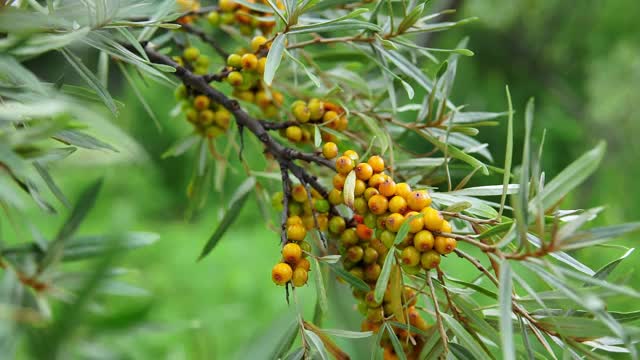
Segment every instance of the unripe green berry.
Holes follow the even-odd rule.
[[[359,246],[353,246],[348,248],[345,255],[348,260],[354,263],[358,262],[363,258],[364,252],[363,248]]]
[[[350,228],[346,230],[341,234],[340,238],[342,246],[346,248],[348,248],[357,244],[358,244],[359,240],[359,239],[354,228]]]
[[[315,201],[314,207],[317,212],[324,213],[328,212],[330,208],[330,205],[328,201],[324,199],[319,199]]]
[[[228,74],[227,79],[226,79],[228,83],[235,87],[240,86],[243,84],[244,78],[243,80],[243,76],[240,72],[234,71],[233,71]]]
[[[344,219],[340,216],[333,216],[329,221],[329,231],[334,234],[340,234],[344,231],[346,227],[346,223]]]
[[[215,26],[219,25],[220,21],[220,14],[216,11],[211,11],[207,16],[207,20],[210,25]]]
[[[401,254],[401,259],[403,264],[407,266],[416,266],[420,261],[420,253],[415,247],[411,246],[406,246],[408,247],[404,248]]]
[[[187,47],[183,52],[183,58],[191,62],[196,60],[200,56],[200,52],[198,48],[194,47]]]
[[[227,58],[227,65],[231,67],[238,68],[242,67],[242,56],[238,54],[232,53],[234,54],[230,54]]]

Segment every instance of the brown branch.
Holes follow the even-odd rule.
[[[430,289],[430,293],[434,304],[435,315],[438,328],[440,333],[443,346],[444,357],[446,357],[448,350],[448,338],[443,322],[439,307],[438,300],[435,293],[435,288],[429,272],[427,272],[426,275],[428,285]]]
[[[225,51],[215,39],[207,34],[203,31],[186,23],[182,23],[181,27],[184,31],[190,33],[199,37],[203,41],[212,46],[217,53],[226,60],[229,55],[229,53]]]

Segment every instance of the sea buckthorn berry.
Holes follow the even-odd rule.
[[[220,14],[216,11],[211,11],[207,16],[207,20],[211,26],[217,26],[220,22]]]
[[[408,195],[407,200],[408,205],[410,209],[415,211],[419,211],[431,204],[431,198],[426,190],[416,190],[418,191],[413,191]]]
[[[363,223],[367,226],[373,229],[375,229],[377,226],[377,216],[374,214],[369,212],[364,216],[364,220]]]
[[[289,205],[289,210],[288,214],[291,215],[300,215],[302,212],[302,208],[301,204],[294,202],[290,202]]]
[[[403,272],[409,275],[415,275],[421,272],[422,270],[422,268],[419,264],[415,266],[402,266],[402,270],[405,271]]]
[[[303,135],[302,130],[300,127],[296,126],[290,126],[286,128],[286,136],[290,141],[294,142],[298,142],[302,140]]]
[[[349,273],[352,275],[362,280],[364,280],[364,270],[360,267],[355,267],[351,269],[350,268]]]
[[[213,123],[215,118],[215,113],[211,110],[207,109],[205,110],[204,110],[199,113],[198,120],[201,124],[205,125],[209,125]]]
[[[379,302],[375,300],[375,295],[374,291],[370,291],[366,293],[364,297],[364,300],[366,304],[369,308],[379,308],[382,304]]]
[[[354,161],[349,157],[344,155],[339,157],[336,161],[336,170],[341,174],[346,175],[351,171],[353,170],[354,166]]]
[[[198,57],[196,61],[196,65],[200,67],[208,67],[210,64],[210,59],[209,57],[205,55],[202,55]]]
[[[294,243],[286,243],[282,250],[282,256],[285,262],[292,264],[296,264],[302,257],[302,250],[298,244]]]
[[[375,173],[379,173],[383,171],[384,171],[385,165],[383,158],[379,156],[375,155],[374,155],[369,158],[367,162],[372,168],[372,169]]]
[[[235,21],[235,17],[233,13],[232,13],[225,12],[220,15],[220,22],[223,24],[229,25],[234,23]]]
[[[401,260],[404,265],[411,266],[416,266],[420,261],[421,254],[420,253],[415,247],[411,246],[408,246],[402,250],[401,255]]]
[[[346,180],[346,176],[342,174],[338,173],[339,174],[334,175],[332,183],[333,183],[334,188],[339,190],[342,191],[344,187],[344,184]]]
[[[362,258],[364,254],[364,251],[362,247],[358,246],[352,246],[347,249],[345,256],[348,260],[354,263],[355,263],[359,262]]]
[[[323,116],[325,111],[323,102],[316,98],[314,98],[310,100],[309,99],[308,106],[310,113],[310,119],[314,121],[320,120]]]
[[[354,201],[353,208],[357,215],[364,215],[368,213],[369,211],[368,205],[366,200],[362,197],[358,197],[354,199]]]
[[[180,84],[176,89],[174,93],[175,96],[177,100],[181,100],[186,98],[187,94],[187,90],[185,85],[184,84]]]
[[[422,230],[424,226],[423,218],[420,213],[413,211],[409,212],[405,215],[405,216],[407,220],[410,218],[415,216],[415,218],[414,219],[410,221],[409,229],[409,233],[416,233]]]
[[[188,108],[186,112],[186,117],[189,122],[194,123],[198,120],[198,113],[195,109],[191,108]]]
[[[439,231],[445,233],[452,233],[452,228],[449,222],[445,220],[443,220],[442,224]]]
[[[393,246],[395,239],[396,235],[392,232],[388,230],[383,230],[380,236],[381,243],[382,242],[383,243],[385,247],[390,248]]]
[[[323,145],[322,149],[322,153],[325,158],[330,160],[331,159],[335,158],[338,154],[338,147],[335,143],[331,142],[327,142]]]
[[[211,126],[206,129],[206,136],[211,139],[223,134],[224,132],[224,130],[216,126]]]
[[[301,258],[299,262],[295,264],[295,269],[301,268],[307,270],[305,271],[309,271],[311,266],[311,265],[308,259],[304,258]]]
[[[267,43],[267,39],[263,36],[255,36],[251,41],[251,48],[253,52],[255,52],[259,50],[261,46]]]
[[[215,124],[224,129],[228,129],[230,122],[231,118],[231,114],[225,109],[221,109],[215,112]]]
[[[238,5],[234,0],[221,0],[217,3],[221,11],[226,12],[230,12],[234,10],[235,10]]]
[[[244,80],[243,75],[239,72],[235,71],[231,71],[228,75],[226,79],[229,84],[235,87],[242,85]]]
[[[306,189],[303,185],[299,184],[298,184],[294,186],[293,187],[291,193],[292,198],[297,202],[302,203],[303,203],[307,202],[308,198],[307,190]]]
[[[356,228],[356,232],[358,236],[361,240],[368,241],[373,237],[373,230],[367,226],[363,224],[357,224]]]
[[[277,285],[284,285],[292,279],[293,271],[289,265],[285,263],[277,263],[272,269],[272,278],[273,282]]]
[[[288,226],[296,224],[303,224],[303,222],[300,216],[295,215],[293,216],[289,216],[286,221],[286,225]]]
[[[376,189],[372,187],[365,188],[364,197],[368,201],[372,196],[380,194],[378,193],[380,192]]]
[[[367,163],[359,163],[355,168],[356,177],[361,180],[366,181],[373,175],[373,170],[371,166]]]
[[[298,243],[301,248],[303,252],[302,254],[303,258],[303,260],[308,256],[306,255],[312,252],[312,248],[311,244],[305,241],[302,241]]]
[[[393,213],[400,213],[402,214],[406,212],[408,208],[407,201],[402,197],[398,195],[394,196],[393,196],[389,202],[389,211]]]
[[[294,224],[287,227],[287,238],[291,241],[303,241],[306,236],[307,231],[304,225],[302,224]]]
[[[457,241],[454,239],[449,237],[437,236],[435,239],[434,248],[437,252],[443,255],[449,254],[449,253],[453,252],[457,245]]]
[[[300,267],[296,267],[293,273],[291,281],[292,283],[295,287],[299,287],[303,286],[307,283],[308,279],[308,271],[305,269]]]
[[[335,206],[341,204],[343,201],[343,195],[341,191],[335,188],[329,192],[328,199],[330,203],[331,204]]]
[[[379,254],[377,250],[370,246],[365,249],[362,261],[366,264],[370,264],[376,262],[379,256]]]
[[[303,224],[307,231],[309,231],[315,228],[315,223],[314,219],[312,215],[307,215],[302,218]]]
[[[354,228],[351,228],[347,229],[341,234],[340,239],[343,246],[347,248],[351,246],[356,245],[359,241],[359,239],[355,229]]]
[[[425,228],[431,231],[440,231],[443,224],[444,220],[442,216],[436,209],[430,207],[426,207],[420,212],[424,214],[423,216]]]
[[[379,215],[376,219],[376,225],[377,229],[384,230],[386,229],[386,218],[389,216],[386,214],[382,214],[384,215]]]
[[[259,74],[263,75],[265,70],[266,64],[266,57],[263,57],[258,60],[258,64],[256,69]]]
[[[334,234],[341,234],[344,230],[345,232],[346,224],[345,219],[340,216],[333,216],[329,221],[329,231]]]
[[[244,90],[246,91],[234,91],[233,96],[241,100],[252,103],[254,102],[255,96],[254,92],[249,90]]]
[[[387,179],[380,184],[379,183],[378,189],[382,195],[383,195],[387,197],[391,197],[395,195],[396,191],[396,185],[395,183],[392,179],[388,178]]]
[[[244,70],[251,71],[256,69],[257,67],[258,60],[256,56],[255,55],[251,53],[247,53],[247,54],[242,55],[241,61],[241,65]]]
[[[340,116],[338,120],[335,123],[335,130],[340,131],[345,131],[348,127],[348,120],[346,116],[344,115],[342,116]]]
[[[354,194],[355,196],[359,196],[363,195],[367,187],[366,186],[365,182],[359,179],[357,179],[355,183]]]
[[[210,104],[210,100],[207,96],[203,95],[199,95],[194,98],[193,105],[196,110],[201,111],[206,109],[209,108]]]
[[[314,207],[317,212],[324,213],[328,212],[330,208],[330,205],[328,201],[324,199],[317,199],[315,202]]]
[[[373,175],[372,175],[368,182],[369,186],[377,189],[381,183],[383,183],[386,179],[385,175],[381,173],[377,173]]]
[[[231,67],[238,68],[242,67],[242,56],[234,53],[235,54],[230,54],[227,58],[227,65]]]
[[[386,218],[385,223],[386,229],[392,232],[398,232],[398,231],[404,222],[405,220],[404,216],[398,213],[392,213]]]
[[[365,280],[370,281],[372,282],[377,280],[380,275],[381,270],[381,266],[379,264],[375,263],[374,264],[370,264],[365,267],[364,270],[364,276]]]
[[[272,90],[271,94],[274,104],[280,106],[282,105],[284,101],[284,97],[282,93],[276,90]]]
[[[200,51],[198,48],[194,47],[187,47],[183,52],[183,58],[191,62],[191,61],[195,61],[200,55]]]
[[[370,198],[369,198],[368,202],[369,210],[374,214],[379,215],[383,214],[387,211],[388,207],[388,202],[387,198],[381,195],[375,195]]]
[[[306,104],[306,103],[296,101],[293,106],[291,110],[293,115],[296,120],[302,123],[307,123],[310,119],[310,112]]]
[[[400,196],[406,199],[408,198],[410,193],[411,193],[411,188],[408,184],[403,182],[404,183],[397,183],[396,186],[396,195]]]
[[[323,115],[322,120],[323,122],[328,124],[329,125],[338,120],[338,114],[334,111],[326,111]]]
[[[354,164],[359,160],[359,156],[358,153],[353,150],[346,150],[342,155],[348,157],[353,160]]]
[[[433,235],[430,231],[426,230],[422,230],[415,234],[413,240],[414,247],[420,251],[423,252],[431,250],[434,246],[435,239]]]
[[[430,250],[428,251],[423,253],[420,261],[423,268],[428,270],[431,269],[435,268],[440,264],[441,258],[440,254],[439,254],[434,250]]]
[[[366,321],[374,323],[381,323],[384,319],[384,315],[383,311],[381,307],[376,307],[374,308],[369,308],[367,312],[366,319]]]
[[[404,300],[409,307],[414,307],[417,303],[417,297],[416,293],[412,288],[405,286],[403,290],[403,292]]]
[[[278,211],[279,211],[283,209],[283,200],[284,196],[283,192],[279,191],[281,192],[277,192],[272,196],[271,200],[271,204],[274,209]]]
[[[328,227],[328,218],[327,214],[320,214],[316,216],[316,219],[318,223],[318,227],[320,231],[326,231]]]

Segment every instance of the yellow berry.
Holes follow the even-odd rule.
[[[203,95],[199,95],[194,98],[193,105],[196,110],[201,111],[207,109],[210,105],[210,100],[207,96]]]
[[[200,56],[200,52],[198,48],[194,47],[187,47],[183,52],[183,58],[187,60],[188,61],[194,61]]]
[[[242,67],[242,56],[238,54],[232,53],[234,54],[230,54],[227,58],[227,65],[231,67],[238,68]]]
[[[335,206],[336,205],[342,204],[343,200],[343,195],[341,191],[337,189],[334,188],[329,192],[328,199],[330,203],[331,204]]]
[[[292,279],[293,271],[289,265],[285,263],[277,263],[272,269],[272,278],[273,282],[277,285],[284,285]]]
[[[217,125],[223,129],[228,129],[231,118],[231,115],[229,111],[223,108],[215,112],[215,118],[214,120],[216,124]]]
[[[416,233],[422,230],[424,225],[423,218],[423,216],[417,216],[412,220],[410,221],[409,228],[409,233]],[[413,211],[409,211],[405,216],[407,220],[412,217],[416,215],[419,215],[420,213]]]
[[[336,157],[338,153],[338,146],[333,142],[327,142],[323,145],[322,150],[323,156],[328,159],[332,159]]]
[[[387,198],[381,195],[373,195],[368,201],[369,210],[374,214],[379,215],[383,214],[387,211],[388,207],[388,202]]]
[[[248,54],[244,54],[241,58],[241,65],[244,70],[251,71],[256,69],[257,67],[258,61],[257,57],[254,54],[250,53],[246,53]]]
[[[415,247],[411,246],[408,246],[402,250],[401,255],[401,260],[404,265],[409,266],[417,266],[421,259],[421,255],[420,253]]]
[[[228,83],[235,87],[241,86],[243,84],[244,80],[243,76],[240,72],[236,71],[233,71],[228,74],[227,79],[226,79]]]
[[[424,224],[425,228],[431,231],[440,231],[444,220],[442,216],[436,209],[430,207],[426,207],[420,212],[424,214],[423,215]]]
[[[299,216],[295,215],[291,216],[289,216],[286,221],[286,225],[288,226],[296,224],[303,224],[302,220]]]
[[[444,219],[440,228],[440,232],[447,233],[452,233],[452,228],[449,222],[445,220]]]
[[[389,202],[389,211],[391,212],[404,214],[407,210],[407,203],[405,199],[403,197],[396,195],[397,196],[393,196]]]
[[[346,224],[345,219],[340,216],[333,216],[329,221],[329,231],[334,234],[341,234],[344,230],[345,232]]]
[[[445,255],[451,253],[455,249],[457,245],[457,241],[455,239],[447,237],[439,236],[435,237],[434,248],[439,254]]]
[[[230,12],[236,9],[236,8],[238,4],[233,0],[220,0],[218,3],[218,5],[221,11],[226,12]]]
[[[364,197],[367,201],[368,200],[373,196],[379,194],[379,191],[376,189],[372,187],[369,187],[365,189],[364,193]]]
[[[377,174],[372,175],[368,182],[369,186],[374,188],[378,188],[379,185],[386,180],[386,176],[384,174],[380,173],[375,173]]]
[[[293,104],[295,104],[292,108],[292,112],[296,120],[302,123],[305,123],[309,121],[310,117],[310,112],[305,102],[297,102]]]
[[[390,178],[387,178],[386,180],[379,184],[378,189],[382,195],[389,197],[391,197],[395,195],[396,191],[396,185],[394,181]]]
[[[298,244],[290,242],[285,245],[282,250],[282,256],[285,262],[292,264],[296,264],[302,257],[302,250]]]
[[[309,271],[311,266],[311,265],[308,259],[304,258],[301,258],[299,262],[295,264],[295,269],[301,268],[307,270],[305,271]],[[303,251],[303,255],[304,257],[304,253]],[[306,251],[305,249],[302,250]],[[306,244],[308,244],[307,242]]]
[[[294,224],[287,227],[287,239],[288,239],[292,241],[303,241],[306,236],[307,231],[306,230],[305,226],[301,224]]]
[[[265,57],[263,57],[258,60],[257,71],[260,74],[264,74],[266,63],[267,58]]]
[[[385,223],[386,229],[392,232],[398,232],[398,231],[404,222],[405,220],[404,216],[398,213],[392,213],[385,219]]]
[[[302,130],[300,127],[296,126],[290,126],[286,128],[286,136],[290,141],[294,142],[298,142],[302,140],[303,134]]]
[[[198,121],[203,125],[209,125],[213,123],[215,118],[215,113],[211,110],[207,109],[200,112],[198,117]]]
[[[356,151],[352,150],[346,150],[343,154],[343,156],[346,156],[350,158],[355,162],[357,162],[359,159],[359,155]]]
[[[292,188],[291,195],[293,199],[297,202],[302,203],[306,203],[308,200],[308,196],[306,188],[301,184],[297,184]]]
[[[355,169],[356,177],[361,180],[366,181],[373,175],[373,170],[371,166],[367,163],[361,163],[357,165]]]
[[[333,182],[332,182],[335,189],[342,190],[343,190],[344,184],[346,180],[346,176],[342,174],[338,173],[333,178]]]
[[[325,123],[330,124],[338,120],[338,114],[334,111],[327,111],[323,114],[322,121]]]
[[[336,160],[336,169],[340,174],[347,175],[354,167],[354,162],[350,157],[346,156],[343,155]]]
[[[433,236],[431,232],[427,230],[422,230],[415,234],[413,240],[414,247],[420,251],[423,252],[431,250],[434,246],[435,241]]]
[[[310,100],[309,99],[308,106],[310,113],[310,119],[314,121],[320,120],[323,116],[325,111],[324,108],[324,103],[318,99],[314,98]]]
[[[384,161],[381,156],[374,155],[369,158],[368,163],[372,168],[375,173],[379,173],[383,171],[384,171],[385,164],[384,166]]]
[[[345,254],[345,257],[353,263],[355,263],[359,262],[362,258],[364,254],[364,250],[362,247],[358,246],[352,246],[347,249],[347,250]]]
[[[379,264],[375,263],[369,265],[365,267],[364,272],[364,276],[365,280],[372,282],[376,281],[380,275],[381,271],[381,267]]]
[[[293,272],[292,279],[292,283],[295,287],[299,287],[303,286],[307,283],[308,279],[308,271],[305,269],[300,267],[296,267],[296,268]]]
[[[265,44],[267,41],[267,39],[263,36],[255,36],[251,41],[251,48],[253,52],[255,52],[259,50],[261,46]]]
[[[413,191],[408,195],[407,200],[408,205],[410,209],[416,211],[420,211],[424,208],[430,205],[432,200],[426,190],[416,190],[418,191]]]
[[[355,228],[350,228],[346,230],[341,234],[340,238],[342,246],[348,248],[352,246],[357,245],[359,241]]]
[[[359,179],[356,179],[355,187],[354,190],[354,194],[355,196],[359,196],[363,195],[366,189],[366,185],[365,182]]]
[[[216,11],[212,11],[207,15],[207,19],[210,25],[215,26],[216,26],[219,24],[220,20],[220,14]]]
[[[427,269],[427,270],[435,268],[440,264],[441,259],[440,254],[439,254],[434,250],[430,250],[428,251],[423,253],[420,260],[422,268]]]

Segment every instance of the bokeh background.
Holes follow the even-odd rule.
[[[105,348],[87,347],[87,353],[106,355],[115,350],[128,353],[131,358],[204,359],[246,358],[248,342],[267,341],[274,336],[273,323],[288,317],[282,289],[274,287],[269,279],[271,266],[278,257],[277,235],[266,227],[256,206],[248,206],[214,252],[201,262],[196,262],[197,255],[218,221],[217,208],[228,200],[235,184],[242,180],[242,172],[229,172],[221,191],[211,193],[208,207],[196,218],[185,221],[186,203],[185,189],[193,169],[193,154],[179,158],[161,159],[161,154],[180,136],[188,132],[187,124],[168,115],[174,105],[173,94],[160,86],[145,88],[145,97],[164,126],[159,132],[126,82],[114,75],[111,83],[116,98],[126,105],[116,123],[140,143],[150,161],[122,154],[79,152],[53,170],[65,192],[73,199],[90,180],[104,176],[106,184],[95,208],[82,228],[83,233],[100,233],[112,227],[160,233],[161,238],[155,245],[135,251],[119,261],[122,268],[137,269],[126,275],[127,280],[148,290],[150,294],[133,297],[109,297],[107,301],[117,315],[109,318],[89,317],[94,326],[80,335],[80,343],[98,338]],[[640,144],[637,140],[640,130],[640,29],[636,15],[640,14],[640,2],[624,0],[574,2],[549,0],[432,1],[433,8],[457,8],[450,20],[476,16],[480,19],[460,28],[419,39],[434,47],[451,47],[467,35],[474,57],[460,59],[453,99],[458,104],[468,104],[468,111],[506,111],[505,84],[510,86],[516,110],[516,150],[521,146],[524,105],[530,96],[536,99],[535,135],[540,140],[543,129],[547,130],[543,163],[548,179],[603,138],[608,142],[607,156],[598,172],[565,202],[565,207],[586,208],[604,204],[608,207],[596,223],[616,223],[640,219],[640,191],[636,183],[640,175]],[[491,144],[497,166],[504,164],[505,124],[481,130],[480,139]],[[46,234],[52,234],[65,216],[47,216],[35,208],[28,210],[28,218]],[[55,57],[33,60],[30,65],[55,76],[61,59]],[[636,288],[640,286],[640,278],[632,271],[640,256],[635,253],[618,271],[630,278]],[[606,261],[601,251],[579,253],[579,258],[597,267]],[[309,308],[313,303],[312,286],[299,294]],[[349,317],[351,300],[345,292],[346,307],[334,310]],[[3,236],[23,237],[4,225]],[[635,238],[621,239],[619,243],[634,247]],[[620,250],[606,250],[607,255],[620,255]],[[73,158],[92,159],[91,165]],[[496,183],[495,179],[479,179],[479,182]]]

